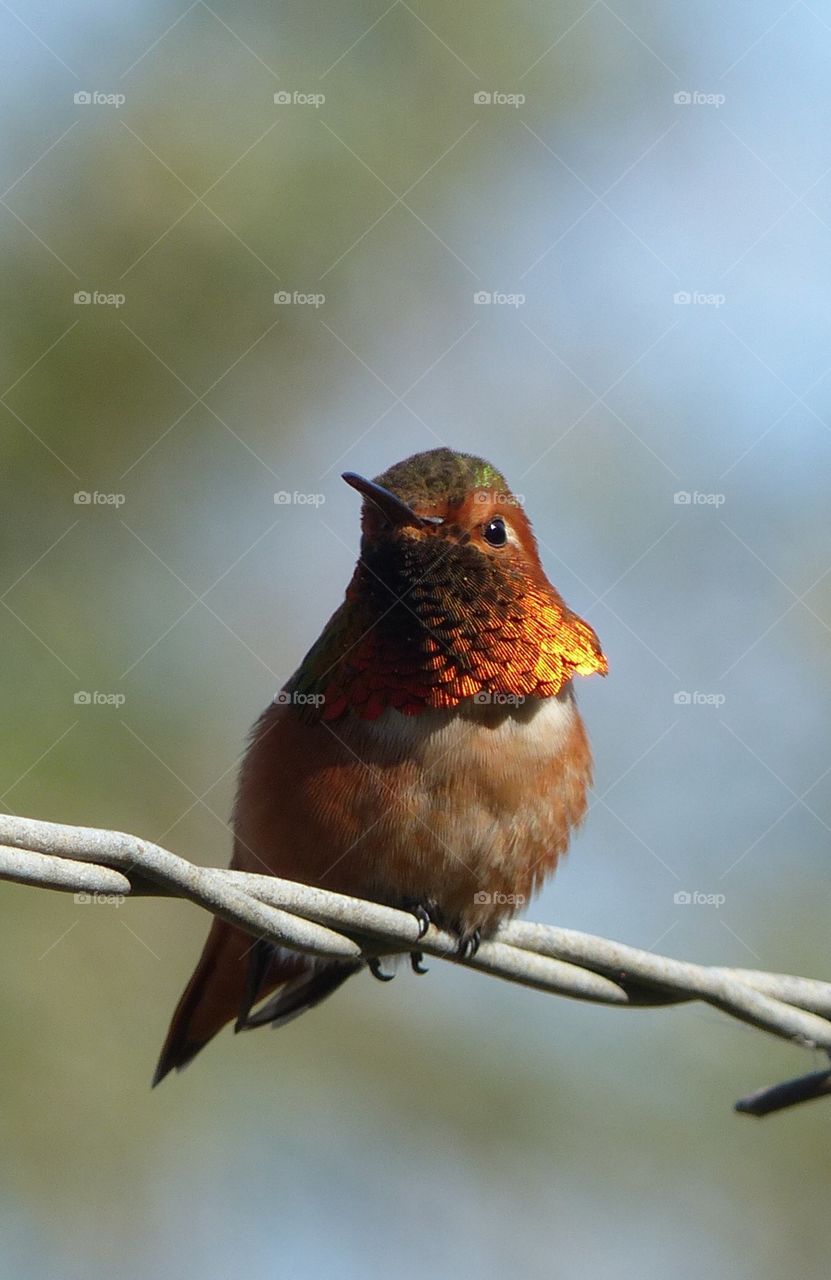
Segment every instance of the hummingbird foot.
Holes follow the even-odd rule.
[[[481,931],[478,927],[460,935],[457,954],[459,959],[466,960],[473,958],[476,954],[479,948],[481,940]]]
[[[435,923],[437,912],[437,903],[433,900],[409,902],[403,908],[415,916],[419,927],[418,940],[423,938],[431,924]]]
[[[379,957],[371,957],[368,962],[368,967],[373,977],[380,981],[385,982],[391,981],[395,976],[395,972],[385,972],[382,967],[381,960]]]
[[[417,974],[422,975],[429,972],[428,968],[423,963],[423,953],[419,951],[410,953],[410,959],[412,971]]]

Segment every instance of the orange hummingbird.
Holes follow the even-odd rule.
[[[234,816],[233,868],[277,876],[402,908],[457,935],[461,954],[468,954],[536,890],[567,848],[570,831],[584,816],[593,769],[588,739],[575,703],[571,677],[608,671],[595,630],[567,607],[544,573],[529,520],[498,470],[479,458],[441,448],[412,456],[371,481],[349,472],[342,477],[363,496],[361,553],[343,602],[286,686],[255,724],[240,773]],[[236,927],[216,918],[199,962],[174,1014],[153,1082],[186,1065],[225,1024],[236,1018],[236,1029],[285,1022],[317,1004],[363,967],[386,979],[378,960],[347,962],[312,958],[248,936]]]

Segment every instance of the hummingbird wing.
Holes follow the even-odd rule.
[[[332,962],[308,966],[299,976],[287,982],[257,1011],[238,1018],[235,1030],[247,1030],[266,1025],[280,1027],[321,1002],[364,966],[364,962],[360,961],[353,964]]]
[[[351,655],[356,641],[361,636],[355,610],[345,601],[334,613],[296,671],[285,686],[286,692],[308,698],[323,694],[332,674],[342,661]]]

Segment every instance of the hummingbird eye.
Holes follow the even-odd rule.
[[[496,547],[504,546],[507,541],[507,532],[504,520],[500,517],[496,517],[488,522],[484,529],[483,534],[486,541],[490,545]]]

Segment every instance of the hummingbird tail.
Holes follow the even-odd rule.
[[[363,966],[363,961],[355,964],[316,961],[256,939],[218,918],[214,923],[197,966],[176,1008],[153,1079],[154,1087],[172,1070],[183,1069],[227,1023],[236,1019],[235,1031],[271,1022],[278,1026],[317,1004]],[[263,1009],[252,1015],[250,1011],[253,1005],[276,989],[280,989]]]

